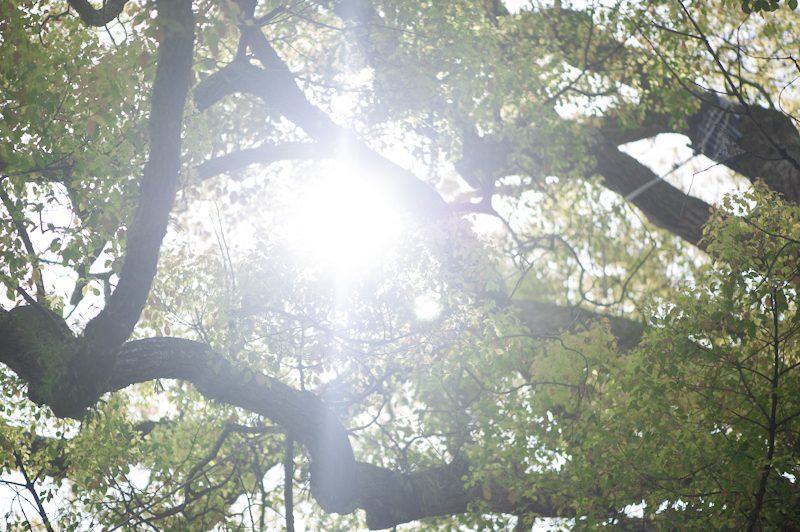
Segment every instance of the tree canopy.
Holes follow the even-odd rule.
[[[103,0],[0,0],[0,275],[5,295],[0,301],[0,460],[4,526],[10,529],[431,529],[597,529],[789,529],[800,521],[800,153],[796,1],[547,2],[360,0]]]

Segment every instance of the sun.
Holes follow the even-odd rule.
[[[320,167],[320,172],[307,178],[299,188],[296,198],[286,222],[286,235],[294,252],[306,260],[321,266],[335,269],[337,273],[356,275],[377,266],[386,256],[404,228],[403,216],[393,203],[388,191],[382,187],[374,177],[366,174],[355,165],[351,165],[344,161],[332,161]]]

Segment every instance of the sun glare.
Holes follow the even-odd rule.
[[[403,228],[401,213],[393,206],[392,200],[376,181],[343,163],[330,164],[329,171],[303,185],[287,224],[288,236],[295,251],[307,260],[329,267],[333,267],[340,273],[354,273],[367,270],[379,263],[385,256]]]
[[[441,315],[442,307],[439,297],[433,294],[423,294],[415,298],[414,305],[414,312],[417,319],[424,322],[428,322],[436,320]]]

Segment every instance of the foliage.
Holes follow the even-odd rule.
[[[188,1],[107,1],[108,23],[90,27],[83,0],[0,2],[0,277],[6,298],[0,301],[0,481],[11,503],[1,508],[8,529],[269,529],[287,527],[293,514],[306,530],[401,526],[450,529],[553,528],[782,529],[800,520],[800,384],[799,375],[800,137],[796,129],[795,58],[781,52],[797,45],[795,0],[784,15],[744,16],[736,3],[530,3],[519,10],[497,1],[249,2],[194,0],[192,65],[163,67],[187,23],[174,8]],[[164,121],[160,98],[175,97],[181,72],[192,79],[180,126]],[[685,135],[692,147],[667,150],[665,133]],[[744,2],[745,12],[775,11],[778,2]],[[125,339],[114,343],[108,330],[128,320]],[[716,188],[709,167],[718,166],[727,184]]]
[[[778,1],[774,1],[756,0],[757,1],[744,0],[741,5],[743,11],[747,13],[758,12],[772,12],[778,10],[780,5]],[[786,4],[787,7],[792,10],[796,10],[798,6],[797,0],[788,0]]]

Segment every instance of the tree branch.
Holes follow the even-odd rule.
[[[600,142],[591,150],[596,162],[595,172],[604,177],[604,184],[611,190],[625,197],[630,197],[630,201],[638,207],[653,224],[679,236],[691,244],[699,245],[702,238],[704,224],[709,220],[712,206],[697,198],[687,195],[663,180],[635,158],[620,151],[612,144]],[[633,197],[632,192],[641,192]]]
[[[311,493],[325,512],[348,513],[359,507],[366,510],[370,528],[383,528],[423,518],[466,512],[471,502],[482,501],[493,511],[567,517],[574,516],[574,509],[567,500],[553,498],[544,490],[529,498],[519,498],[498,485],[491,485],[491,496],[487,499],[484,489],[465,485],[470,464],[460,459],[442,466],[406,473],[391,470],[356,461],[346,428],[318,397],[309,392],[297,390],[275,379],[246,367],[239,367],[204,344],[179,338],[153,338],[128,342],[122,347],[101,387],[97,387],[92,375],[85,374],[63,393],[78,395],[93,405],[103,393],[117,391],[131,384],[162,378],[182,379],[192,383],[207,398],[242,408],[269,418],[280,425],[308,450],[311,460]],[[0,359],[28,383],[32,399],[57,370],[58,362],[39,359],[43,356],[53,356],[55,341],[63,336],[63,331],[46,332],[49,322],[32,307],[27,306],[0,313],[0,335],[5,340],[0,346]],[[565,309],[543,303],[518,301],[514,303],[533,333],[548,334],[602,317],[579,309]],[[633,345],[641,333],[641,325],[618,318],[609,318],[621,350]],[[60,396],[39,394],[58,416],[80,417],[81,411],[70,408]]]
[[[238,368],[203,344],[176,338],[153,338],[125,343],[120,352],[106,391],[121,389],[131,384],[159,378],[176,378],[192,382],[206,397],[264,415],[282,426],[307,448],[312,457],[311,492],[326,512],[349,513],[355,508],[355,461],[347,432],[333,413],[329,411],[315,395],[294,389],[275,379],[247,368]]]
[[[715,103],[704,103],[698,112],[690,117],[688,130],[683,132],[691,139],[693,147],[707,156],[741,174],[753,182],[760,179],[770,188],[782,194],[788,202],[800,203],[800,171],[793,162],[800,159],[800,136],[790,117],[779,111],[758,106],[750,105],[747,113],[740,104],[723,101]],[[735,131],[728,130],[729,147],[725,150],[719,150],[715,153],[705,147],[704,136],[709,133],[702,127],[711,120],[710,114],[725,114]],[[724,130],[715,133],[725,135]]]
[[[139,204],[128,234],[124,263],[117,286],[103,310],[87,324],[84,336],[89,345],[88,358],[94,358],[92,351],[103,352],[106,356],[127,339],[134,327],[144,306],[156,268],[162,240],[166,232],[168,217],[173,204],[179,177],[183,110],[191,78],[194,32],[190,0],[159,0],[159,24],[164,30],[164,37],[160,46],[152,96],[149,128],[150,132],[150,151],[141,182]]]
[[[586,326],[592,322],[600,320],[608,320],[612,333],[617,340],[617,347],[622,352],[630,350],[640,342],[645,329],[641,323],[625,318],[600,314],[577,307],[566,307],[544,302],[529,300],[515,300],[511,303],[517,310],[516,314],[533,336],[547,337],[559,334],[564,331],[571,331],[580,326]]]
[[[17,467],[23,476],[25,482],[25,486],[33,498],[38,512],[45,528],[49,532],[53,532],[53,529],[35,486],[35,479],[31,479],[25,467],[21,455],[15,450],[13,454],[15,461]]]
[[[122,11],[128,0],[103,0],[103,5],[99,8],[94,8],[88,0],[68,0],[68,4],[76,11],[84,23],[90,26],[104,26],[116,18]]]
[[[598,132],[588,154],[595,159],[595,165],[585,176],[599,175],[603,177],[605,186],[611,190],[625,197],[638,207],[653,224],[681,237],[693,245],[698,245],[702,237],[703,226],[710,216],[711,206],[699,199],[686,194],[659,178],[654,172],[634,158],[618,150],[617,145]],[[516,150],[525,151],[526,147],[515,146],[507,142],[497,142],[488,136],[472,138],[464,155],[457,165],[462,173],[474,172],[489,177],[507,175],[521,171],[536,175],[536,170],[529,168],[511,168],[512,153]],[[476,161],[482,161],[482,167],[475,171]],[[638,192],[634,197],[632,192]]]
[[[199,108],[204,109],[228,94],[235,92],[245,92],[257,96],[267,105],[274,108],[313,137],[331,153],[337,153],[356,161],[387,188],[387,193],[393,197],[401,207],[423,219],[434,219],[450,215],[452,211],[436,190],[405,169],[397,165],[371,149],[348,130],[337,125],[328,115],[308,101],[302,90],[297,85],[291,72],[270,45],[258,27],[244,27],[242,38],[265,68],[259,68],[241,59],[235,60],[202,82],[195,88],[194,96]]]
[[[267,165],[282,160],[310,160],[326,158],[335,156],[329,146],[321,143],[301,142],[290,142],[276,145],[263,145],[256,148],[246,149],[230,153],[204,161],[197,168],[198,179],[205,180],[222,173],[232,172],[253,164]]]
[[[542,492],[534,499],[511,500],[499,485],[492,500],[485,500],[481,490],[466,488],[464,476],[470,471],[467,463],[459,460],[444,466],[408,473],[402,473],[355,461],[347,430],[330,410],[315,395],[292,388],[273,378],[246,368],[238,368],[205,345],[194,341],[174,338],[153,338],[125,343],[120,353],[107,391],[117,390],[132,384],[159,378],[175,378],[190,381],[207,397],[263,415],[279,424],[309,451],[311,459],[311,493],[325,512],[349,513],[358,507],[366,510],[369,528],[384,528],[423,518],[465,512],[470,503],[483,500],[497,511],[508,511],[513,508],[528,508],[542,515],[569,516],[575,513],[565,504],[556,502]]]
[[[33,278],[36,289],[37,297],[38,301],[44,303],[46,295],[39,262],[38,256],[25,226],[24,220],[20,218],[20,213],[17,212],[11,199],[6,192],[2,184],[2,180],[0,177],[0,198],[10,217],[19,235],[28,254],[32,266],[34,270]]]
[[[800,135],[791,118],[778,110],[752,105],[746,110],[741,104],[720,98],[710,90],[699,95],[702,102],[698,110],[688,117],[687,127],[676,127],[666,114],[648,112],[638,125],[624,126],[613,116],[604,118],[598,126],[598,135],[611,143],[618,145],[655,136],[661,133],[677,133],[686,135],[690,140],[694,150],[742,175],[752,182],[761,180],[770,188],[782,194],[789,201],[800,204],[800,172],[791,161],[800,160]]]

